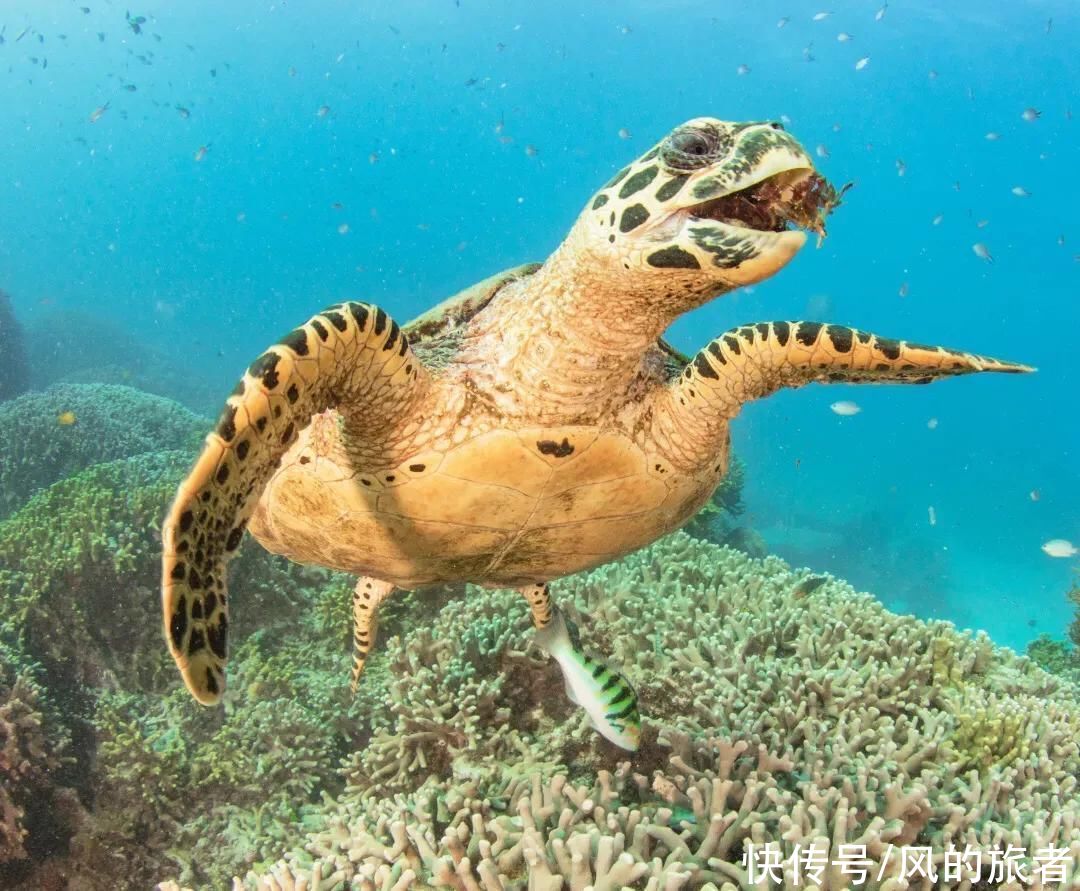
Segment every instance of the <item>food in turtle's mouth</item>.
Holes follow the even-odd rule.
[[[825,219],[840,203],[843,195],[852,184],[848,183],[837,191],[825,178],[808,168],[800,168],[774,175],[743,189],[689,208],[689,212],[693,217],[710,219],[749,229],[778,232],[796,228],[804,228],[815,232],[821,237],[825,236]]]

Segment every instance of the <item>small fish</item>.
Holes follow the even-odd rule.
[[[1000,134],[994,131],[990,131],[985,134],[985,140],[995,142],[1000,140]]]
[[[629,751],[636,751],[640,743],[640,721],[636,693],[631,685],[619,674],[583,652],[576,626],[564,617],[561,611],[555,608],[548,626],[535,632],[535,640],[559,665],[563,674],[567,694],[571,701],[585,709],[595,730],[615,745]]]
[[[1022,119],[1027,122],[1034,122],[1041,116],[1041,112],[1033,107],[1029,107],[1024,110],[1021,115]]]
[[[837,41],[843,43],[849,42],[854,38],[849,33],[845,32],[841,32],[837,34]]]
[[[1038,489],[1032,489],[1029,494],[1029,497],[1032,502],[1038,502],[1040,499],[1040,493]]]
[[[976,243],[971,247],[977,257],[987,262],[991,263],[995,262],[986,244],[982,243]]]
[[[101,43],[105,42],[106,37],[105,32],[97,32],[97,36],[98,38]]]
[[[861,412],[861,408],[856,402],[844,400],[832,403],[829,407],[836,415],[844,417],[850,417],[856,415]]]
[[[72,411],[68,410],[60,413],[57,416],[57,423],[61,426],[74,426],[77,422],[76,414]]]
[[[1053,23],[1053,18],[1048,18],[1045,28],[1045,33],[1050,34],[1052,29]]]
[[[141,26],[146,23],[146,18],[143,16],[138,16],[132,17],[130,12],[126,12],[126,21],[131,29],[136,35],[141,34],[142,30]]]
[[[944,214],[937,214],[932,220],[932,226],[939,226],[943,222],[944,218]]]
[[[28,26],[22,30],[14,40],[13,42],[17,43],[22,40],[25,36],[31,32],[32,28]]]
[[[316,116],[320,118],[325,118],[330,114],[331,110],[328,105],[321,105],[316,112]]]
[[[875,14],[875,21],[881,21],[885,17],[888,7],[887,3],[880,7]]]
[[[342,223],[337,227],[337,231],[339,235],[346,235],[350,230],[350,226],[346,223]]]
[[[785,16],[779,19],[776,26],[779,30],[783,28],[790,22],[790,17]]]
[[[199,147],[193,155],[194,162],[202,162],[205,158],[209,150],[209,145],[204,145]]]
[[[1031,193],[1028,190],[1021,186],[1014,186],[1011,190],[1011,192],[1014,196],[1022,198],[1027,198],[1031,197]]]
[[[905,280],[901,285],[898,291],[898,296],[902,298],[906,298],[909,293],[909,284]]]
[[[815,58],[812,54],[811,50],[812,50],[813,43],[811,42],[802,50],[803,57],[806,62],[814,62]]]
[[[332,209],[337,210],[342,210],[344,207],[343,202],[336,201],[331,204]]]
[[[984,229],[988,226],[990,221],[987,219],[981,219],[976,222],[976,228],[980,229]]]
[[[804,599],[826,583],[829,579],[825,576],[809,576],[796,584],[792,591],[792,597],[795,599]]]
[[[110,103],[106,102],[105,104],[97,108],[89,115],[88,119],[89,123],[96,123],[106,113],[109,108]]]
[[[739,64],[736,70],[737,75],[742,76],[750,73],[750,67],[745,64]]]
[[[177,105],[175,108],[181,118],[185,120],[189,118],[191,113],[190,110],[183,106]]]
[[[1053,539],[1046,542],[1041,546],[1041,550],[1049,556],[1056,558],[1067,558],[1075,556],[1080,552],[1071,542],[1063,539]]]
[[[931,417],[927,422],[927,429],[932,430],[938,429],[939,422],[936,417]]]
[[[865,56],[856,61],[854,68],[856,70],[862,70],[869,64],[870,58],[869,56]]]
[[[90,14],[91,10],[89,7],[85,6],[81,6],[80,9],[84,14]]]
[[[830,158],[830,153],[827,147],[823,144],[819,144],[816,148],[815,151],[818,157],[825,159]]]
[[[930,526],[936,526],[937,519],[936,514],[935,508],[932,506],[928,506],[928,521]]]
[[[531,144],[525,146],[525,154],[529,157],[536,157],[539,153],[537,148]]]
[[[618,133],[618,137],[621,139],[628,140],[632,138],[632,135],[628,128],[623,127],[619,129]]]
[[[812,17],[812,21],[817,22],[822,21],[828,18],[832,13],[827,11],[822,11],[817,13]]]
[[[896,168],[898,176],[904,176],[906,172],[906,166],[905,162],[901,159],[897,159],[895,163]]]
[[[124,90],[130,92],[136,92],[138,87],[134,84],[126,84],[122,86]]]
[[[380,156],[377,151],[374,151],[369,154],[368,158],[369,164],[373,165],[379,162]]]

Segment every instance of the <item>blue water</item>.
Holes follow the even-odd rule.
[[[1037,376],[971,378],[923,387],[813,387],[750,406],[735,424],[735,447],[748,463],[748,520],[788,559],[842,575],[899,609],[953,620],[1018,648],[1041,631],[1061,636],[1071,612],[1064,596],[1077,561],[1050,559],[1039,548],[1050,537],[1080,541],[1080,427],[1074,365],[1080,321],[1077,132],[1068,103],[1080,93],[1080,18],[1073,3],[893,2],[877,22],[878,3],[454,3],[201,3],[4,0],[0,54],[0,281],[25,323],[68,308],[94,311],[172,358],[171,395],[191,403],[198,384],[227,393],[239,372],[267,344],[329,302],[351,297],[377,301],[402,322],[444,296],[502,268],[543,258],[556,246],[593,190],[687,117],[790,118],[789,129],[810,149],[827,147],[818,165],[834,182],[856,181],[821,250],[810,246],[773,280],[703,308],[672,327],[671,341],[690,352],[730,325],[760,319],[814,317],[1038,365]],[[850,398],[863,408],[855,418],[833,415],[829,403]],[[126,10],[147,20],[137,35],[125,23]],[[988,245],[994,264],[974,256],[975,242]],[[1043,113],[1034,123],[1020,118],[1028,106]]]

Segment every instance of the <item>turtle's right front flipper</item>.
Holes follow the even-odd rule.
[[[372,431],[387,426],[425,392],[431,378],[414,356],[400,328],[382,310],[368,304],[350,302],[329,307],[268,349],[251,365],[227,401],[215,429],[208,435],[202,452],[180,489],[164,523],[162,599],[165,637],[190,693],[202,704],[216,704],[224,691],[228,620],[225,564],[239,548],[248,519],[280,460],[313,415],[339,403],[366,407]],[[354,414],[353,423],[365,426]]]

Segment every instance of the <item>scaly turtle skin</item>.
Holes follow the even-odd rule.
[[[919,383],[970,372],[1031,370],[1023,366],[933,346],[921,346],[821,322],[760,322],[718,336],[688,362],[659,340],[674,319],[721,294],[772,276],[792,258],[807,238],[793,223],[818,230],[836,198],[800,145],[778,125],[699,118],[679,127],[593,195],[563,244],[540,267],[523,267],[485,281],[402,329],[379,307],[355,301],[328,307],[255,359],[233,392],[164,523],[163,604],[166,640],[190,691],[201,703],[217,703],[224,691],[227,629],[226,565],[248,528],[270,552],[356,574],[354,682],[374,641],[376,607],[393,589],[456,581],[517,588],[529,601],[537,629],[552,620],[548,581],[616,559],[679,527],[707,501],[728,468],[729,423],[747,401],[814,381]]]

